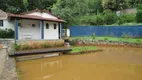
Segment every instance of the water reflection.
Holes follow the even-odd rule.
[[[21,76],[22,80],[46,80],[54,76],[56,73],[57,72],[62,70],[62,60],[58,60],[48,61],[41,60],[41,61],[35,60],[35,63],[33,60],[31,64],[29,61],[27,61],[23,62],[26,64],[22,64],[20,67],[21,70],[23,74]],[[26,78],[24,77],[27,76]]]

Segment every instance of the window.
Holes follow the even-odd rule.
[[[18,26],[21,26],[21,23],[18,23]]]
[[[0,20],[0,26],[3,26],[3,20]]]
[[[50,24],[46,23],[46,29],[49,29],[49,25]]]
[[[32,27],[35,27],[35,24],[32,24]]]
[[[56,29],[56,24],[54,24],[54,29]]]

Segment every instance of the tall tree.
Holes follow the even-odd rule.
[[[0,9],[3,9],[1,10],[6,11],[8,4],[7,5],[7,0],[0,0]]]
[[[20,13],[25,11],[32,10],[36,8],[43,9],[50,9],[52,6],[56,1],[57,0],[0,0],[0,8],[4,11],[12,13]]]
[[[128,7],[127,2],[126,0],[107,0],[104,4],[104,8],[107,9],[111,9],[109,10],[115,11],[125,9]]]
[[[27,10],[32,10],[36,8],[43,9],[50,9],[52,6],[56,1],[57,0],[27,0],[28,4],[27,8],[29,9]]]
[[[24,8],[23,0],[7,0],[7,5],[8,3],[6,11],[8,12],[15,13],[19,13],[25,11],[25,6]]]

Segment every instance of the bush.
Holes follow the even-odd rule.
[[[108,25],[110,25],[116,22],[118,18],[117,18],[116,14],[109,10],[105,10],[107,11],[104,11],[104,23]]]
[[[87,25],[85,24],[90,25],[96,25],[95,19],[96,15],[86,15],[88,16],[83,16],[79,18],[79,22],[80,24],[84,24]]]
[[[0,29],[0,38],[14,38],[14,31],[11,29]]]
[[[95,18],[96,25],[103,25],[104,24],[104,20],[103,15],[97,15]]]
[[[104,40],[107,41],[108,39],[109,38],[105,37]]]
[[[20,50],[21,46],[22,45],[14,44],[13,47],[14,50],[16,51]]]
[[[76,22],[78,22],[78,24],[87,25],[103,25],[104,24],[104,20],[103,15],[99,14],[100,15],[92,15],[82,16],[74,19],[76,19]]]
[[[134,22],[136,21],[136,16],[133,14],[124,14],[120,16],[118,22],[118,24],[121,24]]]
[[[142,22],[142,5],[140,5],[137,7],[137,11],[136,18],[137,22],[140,23]]]
[[[136,43],[142,43],[142,41],[138,39],[137,38]]]
[[[92,36],[93,39],[95,39],[95,33],[93,33]]]

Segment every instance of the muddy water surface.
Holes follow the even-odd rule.
[[[77,55],[67,56],[63,56],[48,58],[33,60],[23,61],[17,62],[17,67],[20,72],[20,80],[142,80],[142,49],[138,48],[115,48],[111,47],[107,48],[101,47],[105,50],[102,52],[93,53]]]

